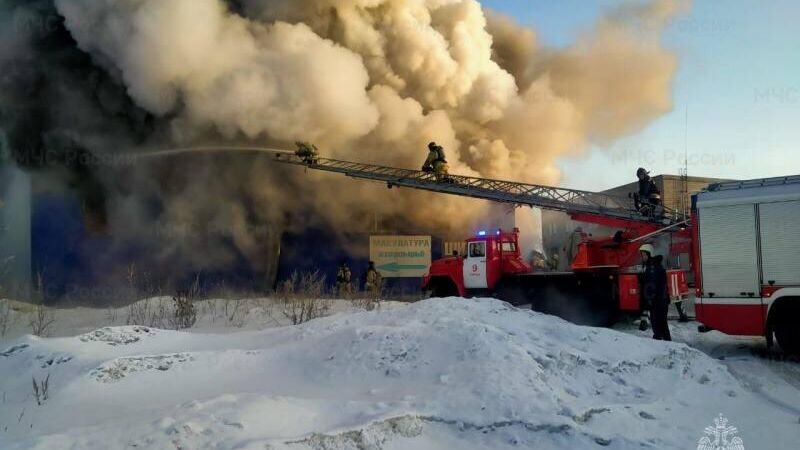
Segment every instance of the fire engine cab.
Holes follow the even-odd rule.
[[[532,273],[531,266],[521,258],[518,237],[519,230],[515,228],[514,232],[504,232],[500,230],[493,232],[479,231],[474,238],[467,240],[466,254],[449,256],[436,261],[423,282],[425,288],[432,291],[435,296],[460,295],[487,293],[493,289],[504,275],[512,275]]]

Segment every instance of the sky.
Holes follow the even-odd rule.
[[[688,175],[740,179],[747,179],[800,174],[800,8],[800,0],[694,0],[690,11],[674,20],[663,36],[663,45],[678,54],[680,66],[673,87],[674,109],[639,132],[606,146],[594,146],[587,156],[559,160],[563,173],[562,186],[592,190],[604,189],[632,181],[639,166],[644,166],[654,174],[677,174],[682,167],[688,150]],[[552,46],[568,46],[581,31],[592,26],[600,13],[622,2],[609,0],[482,0],[483,5],[512,16],[519,22],[533,27],[544,44]]]

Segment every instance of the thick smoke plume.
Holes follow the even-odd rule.
[[[670,0],[633,2],[609,12],[567,48],[549,48],[539,43],[535,31],[469,0],[42,0],[4,2],[1,20],[18,24],[47,22],[37,33],[4,37],[0,57],[6,75],[0,104],[3,124],[13,148],[83,152],[100,161],[113,160],[113,155],[150,148],[228,142],[280,145],[303,139],[314,142],[330,157],[408,167],[420,166],[429,140],[445,145],[452,172],[549,184],[558,184],[560,175],[554,161],[561,155],[579,155],[592,144],[605,144],[636,131],[671,109],[671,88],[677,58],[658,43],[662,30],[686,4]],[[103,191],[97,202],[108,225],[118,233],[134,234],[156,222],[173,231],[199,222],[232,231],[233,247],[200,238],[192,245],[166,237],[159,248],[165,260],[190,260],[192,264],[222,267],[242,254],[257,266],[265,264],[265,237],[312,215],[322,225],[338,229],[367,229],[376,216],[402,224],[423,224],[429,229],[462,231],[483,213],[472,201],[422,193],[388,191],[373,184],[352,182],[342,178],[275,169],[266,161],[235,155],[125,168],[124,172],[68,163],[63,179],[77,180],[86,192]]]

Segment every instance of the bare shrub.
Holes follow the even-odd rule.
[[[215,322],[216,317],[217,313],[216,308],[216,301],[212,299],[210,300],[205,300],[196,304],[196,308],[198,309],[200,317],[206,317],[211,319],[212,323]]]
[[[134,303],[128,306],[126,325],[138,325],[147,326],[150,315],[150,305],[151,299],[147,299]]]
[[[126,279],[128,283],[129,294],[133,300],[137,299],[136,298],[138,293],[137,284],[137,271],[135,263],[131,263],[127,268],[126,273]]]
[[[246,299],[224,299],[224,313],[229,325],[240,328],[245,325],[245,317],[248,303]]]
[[[276,294],[279,301],[283,316],[295,325],[326,315],[330,308],[330,300],[325,298],[325,276],[318,271],[300,274],[296,272],[279,286]]]
[[[350,300],[352,306],[356,308],[363,309],[367,311],[372,311],[380,308],[381,303],[380,303],[379,299],[373,297],[375,296],[370,293],[364,293],[359,295],[354,295]]]
[[[169,317],[168,310],[169,310],[167,300],[163,297],[156,297],[143,300],[130,305],[129,304],[126,324],[131,325],[137,325],[146,326],[154,328],[163,328],[169,324],[168,317]]]
[[[196,323],[197,315],[193,300],[191,290],[189,291],[181,291],[172,297],[174,310],[172,315],[169,320],[172,328],[176,329],[187,329],[192,327]]]
[[[49,399],[49,381],[50,373],[43,379],[37,382],[36,378],[32,376],[33,393],[38,405],[41,406]]]
[[[106,319],[109,323],[109,325],[115,325],[117,320],[117,314],[118,312],[116,308],[112,307],[108,307],[106,310]]]
[[[55,315],[53,311],[44,305],[45,293],[43,280],[43,276],[40,272],[37,276],[37,289],[35,295],[35,299],[36,303],[29,323],[32,333],[37,336],[46,336],[48,331],[55,321]]]
[[[55,315],[52,310],[41,303],[36,304],[29,324],[34,335],[39,336],[46,336],[50,328],[55,322]]]

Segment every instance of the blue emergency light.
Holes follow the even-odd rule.
[[[486,236],[487,232],[486,234],[486,231],[479,231],[478,234],[478,236]]]

